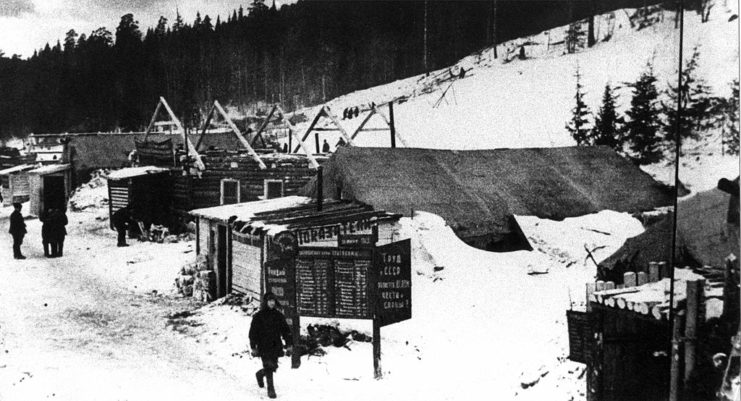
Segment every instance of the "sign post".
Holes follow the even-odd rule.
[[[381,338],[380,327],[406,320],[411,318],[411,241],[405,240],[377,247],[375,254],[372,295],[374,299],[373,340],[374,378],[382,379],[381,358]]]

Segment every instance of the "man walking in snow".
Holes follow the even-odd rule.
[[[22,255],[21,250],[23,239],[27,231],[26,229],[26,225],[21,214],[21,210],[22,206],[21,203],[13,203],[14,210],[10,216],[10,223],[9,232],[12,236],[13,240],[13,251],[15,259],[26,259],[26,257]]]
[[[259,387],[264,387],[264,378],[267,382],[267,390],[269,398],[276,398],[273,375],[278,366],[278,358],[283,356],[281,336],[285,342],[287,353],[291,353],[292,336],[284,315],[278,310],[279,304],[274,293],[268,292],[264,295],[260,310],[253,316],[249,334],[251,353],[253,357],[261,357],[263,368],[256,372],[256,376]]]

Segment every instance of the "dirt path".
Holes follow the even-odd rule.
[[[193,307],[189,301],[170,296],[132,291],[107,278],[103,264],[108,264],[107,254],[116,250],[97,247],[99,255],[88,249],[94,240],[85,229],[76,227],[73,214],[66,255],[58,259],[41,258],[38,221],[28,221],[30,231],[23,249],[29,259],[22,261],[13,260],[10,248],[6,217],[0,219],[0,313],[0,400],[170,400],[255,399],[259,397],[250,381],[223,370],[213,361],[206,360],[191,348],[192,344],[167,327],[167,315]]]

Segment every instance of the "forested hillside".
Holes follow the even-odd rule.
[[[342,94],[449,65],[472,51],[620,7],[646,5],[647,0],[531,1],[523,8],[515,1],[326,1],[303,1],[277,9],[263,0],[255,0],[227,16],[197,15],[191,23],[179,15],[174,22],[162,17],[156,27],[140,27],[134,15],[125,14],[114,31],[103,27],[89,33],[68,32],[65,38],[54,44],[47,44],[27,60],[9,55],[0,58],[0,137],[23,136],[31,132],[138,130],[146,124],[159,96],[165,96],[187,125],[196,127],[203,117],[208,103],[214,99],[253,112],[266,103],[280,102],[288,110],[320,103]]]

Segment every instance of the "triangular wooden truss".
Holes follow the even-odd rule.
[[[266,169],[266,166],[262,160],[242,134],[235,124],[228,116],[223,108],[217,100],[215,100],[204,124],[202,130],[200,137],[196,146],[200,146],[208,128],[213,120],[214,113],[218,112],[234,133],[253,159],[258,163],[260,169]]]
[[[406,148],[407,143],[399,134],[399,132],[395,129],[393,121],[388,118],[378,107],[372,106],[369,112],[364,118],[360,124],[351,135],[344,128],[338,119],[331,111],[328,106],[323,106],[317,113],[311,123],[307,128],[300,142],[301,146],[312,132],[319,131],[339,131],[348,145],[353,146],[354,140],[361,132],[382,131],[390,132],[392,136],[392,147],[396,147],[394,139],[398,139]],[[383,128],[365,128],[365,126],[375,114],[381,117],[387,127]],[[334,127],[315,127],[323,117],[329,118]],[[389,103],[390,110],[392,110],[392,103]],[[296,153],[299,148],[294,149]]]
[[[180,131],[189,156],[194,157],[196,169],[205,170],[205,166],[199,154],[196,149],[190,141],[182,124],[178,118],[175,115],[164,97],[160,97],[154,113],[151,119],[150,123],[145,132],[144,139],[145,141],[154,126],[160,111],[163,106],[171,118],[169,122],[176,125]]]
[[[320,166],[311,152],[309,152],[303,140],[299,139],[297,133],[296,129],[286,116],[286,114],[280,106],[276,104],[271,109],[271,110],[256,132],[250,144],[255,145],[258,138],[262,141],[263,145],[265,145],[265,141],[262,134],[269,124],[271,119],[275,114],[277,112],[281,121],[288,127],[289,133],[298,143],[295,153],[300,149],[304,150],[310,162],[312,168],[316,169]]]

